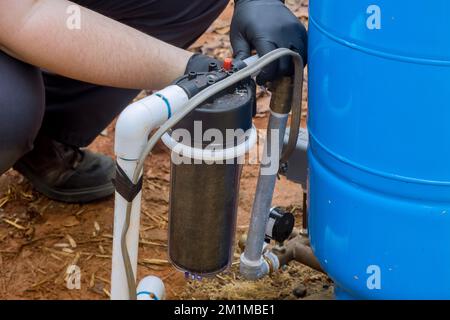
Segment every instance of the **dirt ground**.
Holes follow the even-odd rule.
[[[11,170],[0,177],[0,299],[107,299],[109,295],[113,221],[113,198],[86,205],[60,203],[50,200],[34,191],[29,183],[17,172]],[[298,299],[292,292],[295,288],[304,286],[307,290],[305,298],[313,299],[323,294],[331,295],[332,283],[327,277],[294,262],[276,274],[256,282],[248,282],[239,278],[236,262],[229,271],[211,279],[194,282],[185,280],[183,275],[166,262],[167,218],[169,182],[169,153],[161,144],[146,163],[144,186],[138,278],[151,274],[161,277],[165,283],[169,299]],[[230,6],[208,31],[192,46],[193,50],[223,58],[231,56],[228,36],[232,7]],[[258,165],[246,165],[242,176],[237,229],[237,240],[247,229],[258,172]],[[302,193],[300,187],[282,178],[275,191],[274,204],[287,208],[294,213],[299,224],[302,216]],[[88,148],[113,156],[114,123]],[[65,281],[67,266],[75,264],[81,268],[81,290],[68,290]],[[269,94],[260,90],[258,115],[255,121],[258,128],[266,128]],[[299,18],[307,24],[307,0],[292,0],[287,2]],[[239,249],[236,245],[235,262],[239,260]],[[306,110],[306,99],[302,104]]]

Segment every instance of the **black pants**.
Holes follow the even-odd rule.
[[[83,147],[91,143],[100,132],[121,112],[138,93],[138,90],[120,89],[94,85],[42,72],[37,68],[21,62],[0,51],[0,174],[6,171],[22,156],[33,148],[33,143],[38,133],[43,133],[60,142],[74,146]],[[186,48],[195,41],[222,12],[229,0],[76,0],[75,2],[178,47]]]

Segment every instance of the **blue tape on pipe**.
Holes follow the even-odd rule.
[[[154,299],[155,300],[157,300],[158,302],[159,299],[154,293],[146,291],[140,291],[142,292],[138,292],[137,295],[138,296],[143,295],[147,295]]]
[[[167,107],[168,114],[168,118],[169,120],[172,116],[172,112],[170,103],[168,99],[164,96],[158,93],[155,94],[155,95],[163,100]]]

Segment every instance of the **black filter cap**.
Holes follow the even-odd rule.
[[[241,142],[240,137],[227,134],[227,129],[235,130],[240,129],[245,132],[252,128],[252,116],[253,118],[256,102],[256,87],[253,81],[249,80],[239,84],[217,95],[205,103],[195,109],[175,126],[173,130],[180,129],[186,129],[190,134],[191,138],[190,145],[198,147],[206,147],[214,141],[204,141],[205,132],[211,129],[215,129],[221,133],[223,140],[214,142],[222,145],[223,148],[230,147]]]

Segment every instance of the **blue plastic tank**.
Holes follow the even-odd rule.
[[[337,298],[370,299],[450,299],[450,0],[310,0],[309,41],[309,181],[310,236],[313,249],[323,267],[335,282]]]

